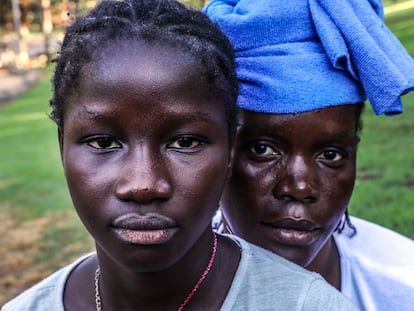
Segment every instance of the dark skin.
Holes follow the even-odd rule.
[[[94,273],[99,263],[101,269],[100,288],[103,310],[177,310],[200,277],[211,257],[213,242],[210,220],[217,206],[224,185],[230,174],[233,154],[224,105],[210,90],[203,67],[190,56],[167,47],[152,46],[130,41],[111,43],[96,55],[91,63],[82,70],[78,91],[64,104],[63,127],[58,130],[63,165],[72,200],[81,220],[95,240],[97,255],[81,263],[70,276],[65,288],[64,299],[65,310],[95,310]],[[240,256],[237,246],[228,239],[220,237],[215,261],[209,274],[187,306],[186,310],[219,310],[231,284]]]
[[[340,272],[339,255],[332,236],[346,210],[354,186],[356,170],[356,155],[358,140],[355,105],[345,105],[292,115],[265,114],[246,111],[241,113],[241,127],[233,174],[222,198],[222,209],[225,226],[234,233],[253,243],[270,250],[312,271],[318,272],[332,285],[340,290]]]

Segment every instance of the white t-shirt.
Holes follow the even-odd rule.
[[[414,311],[414,241],[393,231],[373,223],[351,216],[351,222],[357,228],[357,233],[352,237],[352,230],[348,227],[341,233],[335,233],[334,238],[340,255],[341,277],[341,292],[350,299],[359,310],[368,311]],[[217,212],[213,219],[213,229],[219,232],[223,232],[223,225],[221,219],[221,213]]]
[[[340,255],[341,275],[341,292],[349,297],[360,310],[373,311],[383,310],[388,311],[414,311],[414,241],[391,230],[375,224],[352,216],[351,221],[358,231],[352,238],[349,227],[341,234],[335,233],[334,238]]]
[[[241,259],[232,284],[227,296],[221,308],[222,311],[233,310],[240,311],[249,310],[256,311],[279,310],[284,311],[295,310],[310,310],[314,311],[327,310],[343,311],[352,310],[357,310],[348,299],[327,283],[317,273],[312,273],[270,252],[246,242],[238,237],[232,236],[232,238],[241,250]],[[66,281],[69,274],[85,257],[60,270],[14,299],[3,307],[1,311],[42,311],[46,310],[63,311],[63,294]]]

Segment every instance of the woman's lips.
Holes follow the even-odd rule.
[[[121,216],[115,219],[111,227],[117,236],[122,240],[129,243],[143,245],[155,245],[164,243],[171,239],[177,231],[178,229],[175,222],[170,218],[160,214],[152,213],[143,215],[136,213],[130,213]]]
[[[314,242],[320,236],[321,232],[321,228],[310,222],[301,220],[300,221],[288,219],[283,220],[270,223],[266,222],[261,223],[270,231],[271,238],[277,241],[282,244],[288,245],[299,246],[305,246],[310,244]]]

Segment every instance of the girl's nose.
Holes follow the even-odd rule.
[[[163,158],[160,154],[156,154],[145,149],[138,149],[140,150],[131,151],[126,158],[118,174],[118,179],[116,185],[116,193],[119,199],[129,201],[134,201],[141,204],[148,203],[158,200],[165,200],[169,198],[172,190],[172,186],[169,180],[169,174],[168,169],[164,162]]]
[[[317,201],[318,197],[318,189],[319,181],[316,172],[315,167],[313,167],[312,163],[307,163],[303,157],[299,156],[295,156],[287,160],[285,164],[280,166],[277,174],[276,175],[273,191],[274,196],[285,201],[299,201],[303,203],[313,203]]]

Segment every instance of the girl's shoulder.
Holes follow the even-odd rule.
[[[74,262],[60,269],[38,283],[23,292],[13,299],[11,300],[2,307],[1,311],[34,311],[47,310],[64,311],[63,298],[64,290],[67,279],[73,270],[81,263],[92,255],[90,254],[78,259]]]

